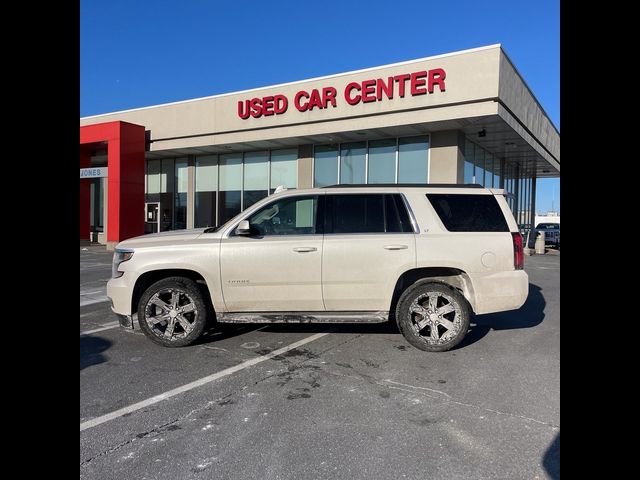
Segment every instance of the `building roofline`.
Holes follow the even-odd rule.
[[[533,91],[529,86],[525,79],[509,56],[501,45],[500,48],[505,58],[510,64],[524,85],[531,95],[533,99],[546,117],[551,125],[554,129],[559,136],[560,134],[558,128],[551,119],[550,117],[538,100]]]
[[[243,90],[184,100],[165,103],[110,112],[81,117],[80,120],[90,119],[108,115],[118,114],[155,108],[167,106],[187,103],[222,97],[272,88],[281,87],[302,83],[321,80],[386,68],[400,66],[423,61],[454,56],[492,49],[499,48],[503,51],[500,43],[486,46],[479,47],[426,57],[389,64],[372,67],[305,79],[277,84],[264,86]]]

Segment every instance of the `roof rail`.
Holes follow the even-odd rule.
[[[340,184],[325,186],[319,188],[355,188],[388,187],[417,188],[485,188],[481,185],[477,184],[437,184],[433,183],[427,184],[428,183],[422,184],[390,183],[382,183],[378,184]]]

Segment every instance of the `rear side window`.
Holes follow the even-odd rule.
[[[447,230],[454,232],[508,232],[509,228],[498,203],[493,195],[436,194],[425,194],[428,198]]]
[[[413,232],[406,208],[399,194],[330,194],[326,197],[326,208],[325,233],[384,233]]]
[[[386,232],[413,232],[413,228],[410,222],[409,216],[405,205],[400,194],[386,194],[385,199],[386,227]]]

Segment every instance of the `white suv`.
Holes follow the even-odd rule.
[[[134,328],[133,316],[137,314],[139,327],[151,340],[165,346],[184,346],[193,343],[210,324],[223,323],[315,322],[326,323],[395,321],[408,342],[423,351],[446,351],[460,342],[469,329],[470,315],[517,309],[525,302],[528,292],[528,277],[523,268],[522,238],[504,197],[504,191],[467,185],[346,185],[304,190],[286,190],[267,197],[219,227],[166,232],[129,239],[118,244],[113,258],[113,278],[108,282],[107,293],[123,327]]]

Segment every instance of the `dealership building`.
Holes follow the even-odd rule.
[[[282,186],[291,190],[340,184],[437,183],[475,184],[507,190],[509,204],[523,232],[531,228],[534,221],[536,178],[560,176],[560,134],[499,44],[295,82],[80,118],[80,238],[113,246],[119,241],[145,233],[219,225]]]

